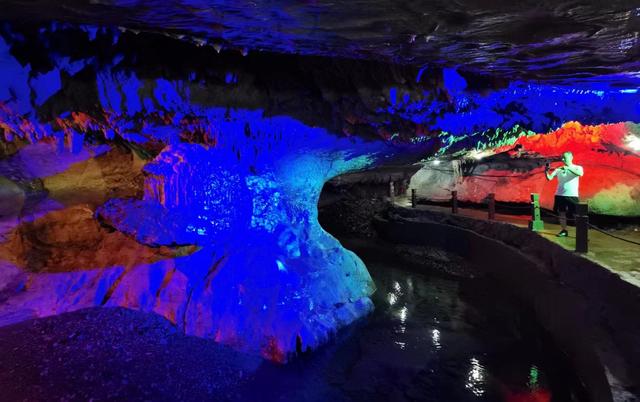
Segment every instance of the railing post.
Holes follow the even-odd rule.
[[[493,193],[489,193],[488,196],[488,219],[491,220],[495,220],[495,194]]]
[[[533,231],[539,231],[544,230],[544,223],[541,219],[540,211],[539,194],[535,193],[531,193],[531,219],[529,222],[529,229]]]
[[[394,183],[395,182],[391,181],[389,183],[389,195],[390,203],[393,204],[394,204],[395,200],[395,192]]]
[[[411,206],[412,208],[416,208],[417,202],[416,189],[411,189]]]
[[[588,253],[588,229],[589,225],[588,220],[588,204],[584,203],[576,204],[575,218],[576,230],[576,242],[575,251],[582,253]]]
[[[453,214],[457,214],[458,212],[458,207],[457,190],[456,192],[455,190],[451,192],[451,194],[452,200],[451,198],[452,206],[452,212]]]

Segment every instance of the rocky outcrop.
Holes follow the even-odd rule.
[[[450,199],[452,190],[458,191],[458,200],[484,204],[489,193],[494,193],[497,201],[528,204],[531,192],[541,194],[541,206],[552,210],[557,181],[548,182],[544,176],[544,164],[549,161],[556,168],[563,152],[570,151],[574,154],[574,162],[584,167],[585,175],[580,180],[580,197],[582,202],[588,202],[591,213],[618,216],[640,216],[640,150],[634,141],[638,141],[640,133],[638,126],[632,123],[624,123],[595,126],[587,126],[572,122],[551,133],[513,138],[512,144],[480,152],[472,152],[467,158],[451,160],[434,159],[425,163],[422,169],[412,177],[410,187],[415,188],[419,197],[427,200],[440,201]],[[526,207],[519,210],[527,214]]]
[[[102,204],[113,197],[141,197],[143,184],[142,168],[145,163],[137,154],[121,147],[114,147],[100,155],[71,165],[67,170],[43,179],[43,185],[47,192],[49,197],[66,205],[77,203],[89,203],[96,206]]]
[[[95,219],[91,205],[79,201],[100,202],[100,192],[115,183],[127,195],[136,194],[137,163],[131,154],[107,147],[56,154],[65,167],[44,178],[50,208],[30,215],[7,233],[7,241],[2,247],[7,283],[18,283],[3,289],[4,303],[0,304],[0,325],[92,306],[118,306],[161,314],[187,334],[206,337],[282,363],[296,353],[321,346],[340,328],[370,312],[373,307],[369,297],[375,288],[363,262],[319,226],[316,208],[323,182],[344,172],[366,168],[398,151],[385,143],[336,138],[322,129],[310,128],[288,118],[264,118],[261,113],[219,111],[212,118],[223,126],[226,144],[208,145],[189,143],[169,145],[142,168],[144,193],[138,197],[112,198],[98,208]],[[243,135],[248,129],[257,134],[251,138]],[[75,187],[81,194],[73,197]]]
[[[9,234],[5,234],[6,241],[0,245],[0,254],[5,261],[10,261],[25,271],[36,273],[54,273],[101,269],[118,266],[127,269],[143,264],[151,264],[157,261],[173,257],[186,251],[170,249],[166,247],[151,248],[140,244],[121,233],[109,228],[102,227],[94,217],[94,212],[88,205],[75,205],[75,206],[51,212],[35,221],[22,223]]]
[[[15,183],[5,178],[0,176],[0,216],[14,216],[19,214],[22,208],[26,198],[24,190]]]
[[[336,164],[334,158],[339,149],[321,148],[311,151],[311,138],[301,138],[289,143],[287,155],[274,150],[267,160],[258,154],[240,158],[229,150],[192,144],[168,147],[145,167],[145,194],[142,200],[114,199],[99,209],[99,216],[119,230],[147,244],[197,244],[202,249],[192,256],[201,260],[190,267],[187,275],[170,275],[162,292],[152,309],[173,321],[188,334],[213,338],[220,342],[278,361],[286,361],[292,354],[314,348],[327,341],[337,329],[368,313],[373,307],[369,297],[375,288],[360,258],[345,249],[319,226],[315,207],[324,180],[343,170],[367,164],[366,159]],[[144,289],[133,279],[118,286],[129,295],[120,305],[133,307],[126,302]],[[305,145],[303,154],[298,149],[297,141]]]

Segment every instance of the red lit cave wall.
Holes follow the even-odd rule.
[[[551,161],[552,167],[561,166],[560,158],[563,152],[568,150],[574,154],[574,162],[584,167],[585,174],[580,183],[581,200],[589,202],[590,210],[595,213],[618,216],[640,216],[640,126],[633,123],[606,124],[594,126],[583,125],[577,122],[568,122],[552,133],[520,137],[513,144],[482,152],[471,152],[463,159],[448,161],[428,161],[412,180],[411,187],[417,189],[419,197],[434,200],[448,199],[452,190],[457,190],[459,200],[482,203],[489,193],[495,193],[497,201],[514,202],[529,202],[531,192],[540,193],[543,207],[552,208],[557,181],[548,182],[544,176],[544,165],[547,160]]]

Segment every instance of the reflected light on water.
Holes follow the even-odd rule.
[[[470,358],[470,367],[465,385],[465,388],[469,389],[474,395],[480,397],[485,393],[484,385],[485,377],[485,369],[476,358]]]
[[[438,350],[441,349],[440,336],[440,331],[437,329],[433,329],[431,332],[432,343],[434,347]]]
[[[413,292],[413,281],[411,277],[410,276],[407,280],[407,285],[409,292]]]
[[[403,306],[399,311],[398,316],[401,322],[402,323],[404,324],[406,322],[407,318],[408,310],[406,306]]]
[[[404,342],[399,341],[395,341],[394,343],[399,346],[400,349],[403,350],[405,349],[406,345],[406,343]]]
[[[532,365],[530,369],[528,385],[531,390],[534,390],[538,388],[539,384],[539,371],[537,367],[538,366]]]
[[[402,308],[398,310],[395,314],[398,319],[399,319],[401,324],[397,328],[399,329],[395,332],[404,334],[406,330],[406,325],[405,325],[407,318],[408,314],[408,310],[406,306],[403,306]]]

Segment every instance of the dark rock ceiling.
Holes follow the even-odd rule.
[[[640,69],[640,1],[590,1],[425,0],[357,0],[343,1],[315,0],[297,1],[147,0],[63,0],[59,1],[33,0],[11,0],[3,2],[1,19],[27,21],[53,20],[87,24],[110,25],[182,35],[188,40],[196,40],[206,44],[249,51],[262,50],[287,53],[373,59],[413,65],[446,65],[470,72],[500,76],[510,79],[528,79],[552,82],[583,80],[608,75],[607,81],[624,85],[636,78]]]

